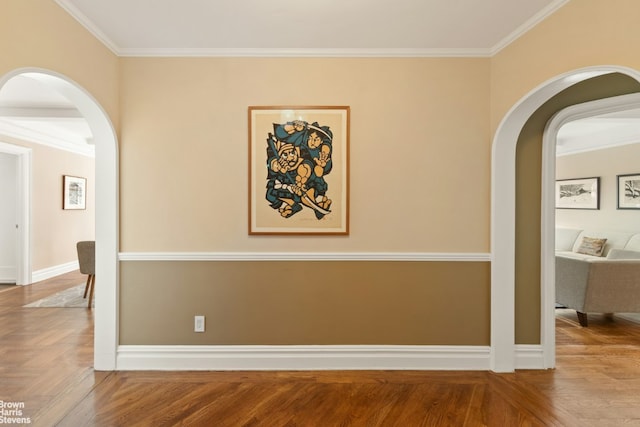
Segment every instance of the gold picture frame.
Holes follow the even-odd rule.
[[[349,106],[250,106],[248,110],[249,136],[249,235],[349,235],[349,130],[350,110]]]

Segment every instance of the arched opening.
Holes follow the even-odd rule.
[[[516,149],[522,131],[527,123],[542,106],[552,98],[572,86],[600,76],[618,73],[640,82],[640,73],[632,69],[614,66],[600,66],[577,70],[559,76],[544,83],[519,101],[506,115],[497,130],[494,138],[492,157],[492,218],[491,225],[492,247],[491,307],[491,369],[497,372],[513,372],[516,367],[516,350],[515,333],[516,315],[515,310],[516,284]],[[548,328],[544,323],[541,327],[541,340],[543,352],[548,350],[548,342],[554,349],[555,343],[546,336]],[[555,355],[543,354],[544,367],[551,367]],[[542,288],[541,302],[549,297]],[[553,243],[541,241],[543,247]],[[614,93],[609,95],[603,94],[601,98],[618,94]],[[547,316],[542,316],[542,323],[546,322]],[[556,112],[568,105],[562,105]]]
[[[570,106],[557,113],[548,124],[543,137],[542,158],[542,179],[541,244],[542,318],[542,335],[544,339],[542,343],[546,357],[545,366],[550,367],[554,366],[555,350],[555,317],[553,308],[555,303],[555,279],[554,234],[556,221],[555,214],[555,196],[554,187],[556,168],[556,148],[558,133],[565,124],[582,119],[640,108],[640,93],[612,97]]]
[[[116,368],[117,330],[117,321],[118,265],[117,258],[119,229],[118,224],[118,163],[116,134],[109,118],[97,101],[83,88],[63,75],[47,70],[35,68],[20,68],[0,77],[0,88],[12,78],[24,74],[37,74],[39,80],[58,92],[73,103],[88,123],[94,138],[96,155],[95,170],[95,185],[96,197],[95,202],[96,216],[95,220],[96,252],[96,273],[98,284],[95,292],[96,298],[94,316],[94,369],[99,370],[112,370]]]

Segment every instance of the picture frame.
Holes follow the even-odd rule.
[[[86,209],[86,178],[67,175],[63,175],[63,210],[82,210]]]
[[[583,178],[556,180],[556,209],[577,209],[598,210],[600,207],[600,177]]]
[[[617,175],[617,209],[640,209],[640,173],[633,174],[629,174]]]
[[[251,106],[248,109],[249,163],[248,235],[349,235],[349,150],[350,106]]]

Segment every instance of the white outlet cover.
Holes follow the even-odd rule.
[[[194,332],[204,332],[205,330],[205,316],[195,316],[194,319]]]

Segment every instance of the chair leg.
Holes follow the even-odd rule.
[[[88,275],[87,278],[85,289],[84,293],[83,298],[86,298],[89,289],[92,276],[93,275]]]
[[[94,291],[95,285],[95,275],[91,275],[91,279],[89,296],[88,303],[88,308],[91,308],[92,304]]]
[[[586,327],[588,326],[587,313],[577,311],[577,314],[579,322],[581,326]]]

